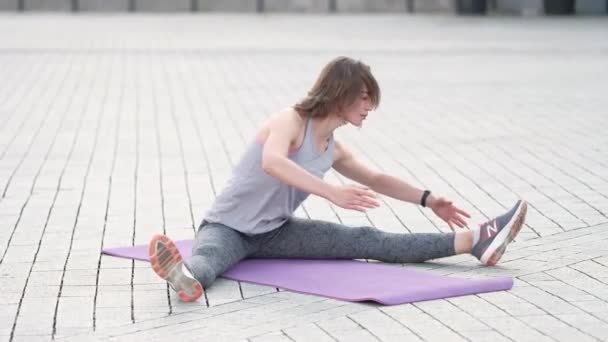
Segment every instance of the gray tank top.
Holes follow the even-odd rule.
[[[232,175],[224,188],[205,215],[205,221],[219,223],[249,235],[264,233],[276,229],[291,217],[300,204],[306,199],[309,194],[292,187],[269,175],[262,168],[262,159],[263,145],[254,140],[246,150],[240,161],[235,167]],[[302,145],[297,151],[289,153],[288,158],[312,174],[320,178],[330,169],[333,163],[335,144],[332,134],[329,141],[327,148],[323,153],[319,153],[315,147],[313,131],[313,120],[308,118]]]

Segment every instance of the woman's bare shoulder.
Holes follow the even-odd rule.
[[[271,115],[268,121],[277,122],[277,121],[282,124],[289,123],[299,125],[305,122],[305,120],[295,109],[291,108],[286,108]]]
[[[258,133],[258,140],[265,140],[270,131],[275,130],[286,131],[295,138],[298,136],[306,121],[294,108],[287,108],[285,109],[271,114],[263,123]]]

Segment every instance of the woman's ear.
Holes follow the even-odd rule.
[[[339,118],[344,118],[345,114],[344,116],[344,111],[341,105],[336,105],[336,111]]]

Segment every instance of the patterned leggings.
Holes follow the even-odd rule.
[[[393,263],[402,263],[423,262],[427,260],[454,255],[454,233],[388,233],[372,227],[351,227],[329,222],[296,218],[292,218],[277,229],[266,233],[249,236],[219,223],[206,223],[199,228],[193,248],[192,256],[185,261],[186,265],[195,277],[204,287],[208,287],[221,274],[244,258],[298,258],[321,259],[371,259]]]

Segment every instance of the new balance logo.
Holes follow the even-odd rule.
[[[491,223],[490,221],[486,227],[487,232],[487,236],[491,236],[493,235],[492,232],[495,233],[499,232],[498,231],[498,227],[496,226],[497,222],[497,220],[493,220]]]

